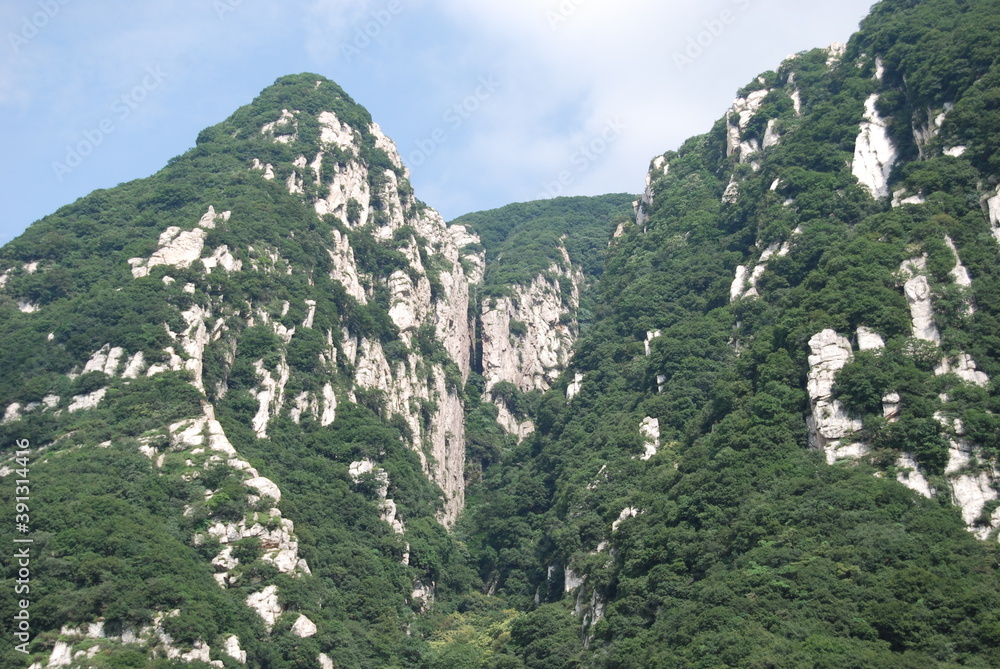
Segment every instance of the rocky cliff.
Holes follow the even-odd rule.
[[[4,263],[2,290],[25,295],[15,308],[48,333],[41,341],[55,361],[38,397],[19,374],[6,391],[1,426],[7,435],[38,434],[33,457],[59,442],[85,449],[100,435],[101,447],[129,449],[149,461],[153,478],[171,480],[191,493],[181,513],[182,541],[208,561],[216,586],[255,612],[266,634],[290,634],[302,640],[316,636],[317,626],[288,593],[290,580],[314,578],[298,533],[304,509],[283,510],[302,488],[301,475],[275,465],[268,448],[293,449],[296,442],[312,442],[304,458],[331,457],[330,443],[341,443],[331,461],[396,539],[376,552],[406,571],[414,586],[405,596],[419,610],[432,600],[438,575],[427,559],[424,517],[430,511],[445,528],[453,525],[465,502],[464,388],[475,353],[474,287],[482,281],[485,262],[476,235],[461,225],[451,225],[416,199],[393,142],[334,84],[316,76],[286,77],[223,124],[203,133],[195,152],[178,160],[174,179],[187,185],[144,200],[142,181],[111,194],[131,202],[124,215],[148,216],[149,227],[134,228],[140,241],[102,257],[89,255],[44,257],[32,240],[47,226],[45,220],[13,251],[29,260]],[[177,632],[198,612],[203,591],[154,616],[105,614],[110,626],[66,630],[35,666],[62,666],[100,652],[119,653],[130,643],[142,643],[149,656],[222,665],[224,656],[244,663],[255,632],[245,627],[228,634]],[[143,419],[141,429],[107,422],[142,384],[168,384],[175,396],[145,413],[170,415],[169,420]],[[30,281],[47,281],[77,263],[101,266],[97,280],[54,296],[28,298]],[[74,334],[72,313],[99,310],[104,294],[133,315],[117,329],[103,311],[87,335]],[[412,480],[395,442],[405,446],[430,489]],[[326,482],[333,498],[345,494],[335,480]],[[411,536],[424,550],[411,561]],[[385,477],[373,490],[368,481],[376,471]],[[111,425],[97,432],[72,425]],[[212,178],[229,179],[226,187],[215,187]],[[389,425],[395,438],[377,432]]]

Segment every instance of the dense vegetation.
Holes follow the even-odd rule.
[[[375,144],[369,115],[334,84],[314,75],[286,76],[154,176],[90,195],[35,224],[0,252],[0,409],[16,401],[44,406],[0,426],[0,446],[8,457],[20,438],[42,447],[32,464],[32,654],[44,664],[64,627],[103,621],[110,635],[142,628],[164,613],[164,631],[183,647],[207,639],[226,668],[242,665],[219,650],[222,637],[238,635],[250,667],[317,667],[320,652],[342,667],[485,668],[983,668],[1000,666],[1000,548],[971,534],[951,501],[945,469],[954,418],[988,462],[1000,458],[1000,387],[979,387],[934,370],[945,355],[967,352],[991,379],[1000,379],[1000,253],[982,206],[1000,179],[997,5],[983,0],[886,0],[876,5],[838,63],[819,49],[786,61],[740,91],[771,90],[741,136],[760,142],[771,127],[782,139],[747,161],[726,153],[729,118],[664,156],[670,172],[655,171],[646,225],[633,225],[630,194],[524,203],[459,218],[480,236],[488,267],[478,294],[485,300],[564,262],[562,247],[588,280],[579,316],[583,326],[571,367],[552,391],[518,396],[537,431],[521,442],[503,432],[474,372],[463,389],[454,363],[447,370],[465,405],[467,509],[450,535],[436,520],[442,498],[405,442],[410,429],[375,390],[339,404],[333,425],[277,415],[262,440],[253,430],[259,363],[271,373],[288,364],[287,395],[321,391],[320,370],[344,398],[355,388],[353,364],[320,356],[352,335],[380,341],[390,359],[446,360],[441,344],[424,328],[407,344],[390,318],[389,275],[407,270],[412,228],[378,240],[353,201],[346,209],[352,228],[331,216],[321,218],[285,186],[298,152],[317,151],[315,114],[331,110],[360,133],[371,193],[381,193],[391,170],[407,191],[405,176]],[[281,515],[292,520],[311,575],[289,576],[262,559],[260,542],[241,540],[232,588],[221,589],[213,578],[218,542],[192,540],[212,522],[266,512],[270,501],[250,502],[235,468],[172,448],[166,426],[199,415],[207,398],[240,456],[281,487]],[[808,443],[808,341],[827,327],[849,336],[863,325],[883,335],[886,349],[856,354],[836,377],[835,395],[862,424],[867,457],[830,466]],[[184,372],[129,379],[79,371],[90,356],[107,343],[161,364],[187,309],[251,304],[225,312],[228,335],[205,349],[204,396]],[[210,203],[240,223],[207,231],[206,246],[227,246],[253,273],[159,267],[133,280],[127,259],[150,256],[167,225],[190,229]],[[864,101],[875,92],[900,156],[889,187],[925,197],[924,204],[897,207],[873,199],[850,172]],[[926,253],[941,347],[914,341],[899,265]],[[358,303],[331,274],[330,239],[335,231],[349,238],[358,268],[373,281],[367,304]],[[1,668],[25,666],[11,639],[16,567],[9,550],[0,557]],[[375,479],[351,477],[349,464],[377,458],[407,529],[399,536],[380,518]],[[82,663],[89,667],[209,666],[146,656],[135,644],[112,644]],[[729,300],[737,265],[751,266],[771,244],[789,243],[787,255],[773,255],[757,284],[759,298]],[[898,457],[911,452],[938,495],[927,499],[895,481]],[[286,611],[271,632],[244,600],[273,583]],[[303,110],[297,126],[279,121],[275,134],[300,136],[301,144],[276,143],[259,132],[287,109]],[[286,345],[259,316],[290,329],[303,323],[306,299],[317,303],[313,329],[301,327]],[[658,420],[661,447],[646,461],[639,427],[646,416]],[[964,291],[948,275],[957,262],[944,237],[951,238],[974,283]],[[938,136],[919,146],[912,131],[948,109]],[[0,540],[12,545],[14,506],[0,508]],[[70,412],[72,398],[107,390],[97,408]],[[317,624],[318,633],[303,639],[290,629],[299,612]],[[900,394],[898,421],[886,420],[881,401],[889,391]],[[417,581],[437,587],[429,610],[411,594]],[[324,156],[323,178],[353,157],[333,151]],[[254,158],[276,166],[273,182],[250,170]],[[306,196],[323,195],[329,180],[303,179]],[[565,388],[579,372],[583,390],[568,402]],[[393,214],[376,196],[372,224]],[[423,257],[433,292],[442,290],[430,260]],[[959,158],[942,152],[958,143],[968,147]],[[724,196],[731,179],[740,187],[735,201]],[[995,503],[976,522],[985,527]]]
[[[1000,581],[995,543],[981,544],[968,533],[947,492],[929,501],[893,481],[900,452],[913,452],[932,484],[943,490],[949,434],[934,413],[963,419],[968,438],[996,458],[1000,393],[932,373],[944,353],[968,352],[992,379],[1000,372],[998,247],[990,232],[980,199],[997,180],[989,120],[960,109],[991,110],[987,75],[997,62],[995,2],[879,2],[839,64],[828,67],[826,50],[801,54],[742,90],[773,89],[743,135],[759,139],[774,118],[782,141],[755,157],[759,170],[725,155],[725,120],[666,156],[670,174],[656,178],[647,234],[634,228],[610,247],[602,277],[592,296],[598,306],[593,328],[580,339],[570,374],[585,373],[583,392],[567,404],[564,384],[542,397],[532,413],[539,430],[487,471],[460,531],[489,591],[529,614],[516,619],[499,652],[480,667],[990,667],[999,665]],[[839,374],[836,393],[865,422],[861,437],[872,447],[865,461],[832,467],[807,447],[805,378],[810,337],[827,327],[848,334],[866,325],[887,339],[886,351],[859,355]],[[849,171],[864,101],[877,91],[902,157],[890,185],[926,196],[927,204],[895,208],[872,200]],[[927,253],[942,348],[920,347],[910,336],[910,315],[897,272],[903,260]],[[772,243],[787,241],[791,252],[771,259],[757,286],[762,298],[729,301],[736,265],[751,263]],[[927,121],[913,109],[941,108],[945,101],[956,105],[920,162],[911,127]],[[638,426],[646,415],[659,420],[662,447],[647,463]],[[949,235],[975,282],[970,295],[950,284],[955,258],[943,241]],[[890,389],[902,395],[902,414],[895,424],[883,419],[881,399]],[[734,172],[741,194],[728,205],[721,196]],[[962,159],[940,154],[960,139],[970,147]],[[475,648],[483,639],[470,635],[452,639],[453,648]],[[886,63],[884,81],[873,80],[875,53]],[[646,358],[642,340],[654,329],[662,331]],[[797,117],[789,96],[798,89],[804,112]],[[979,308],[972,317],[965,310],[970,298]]]

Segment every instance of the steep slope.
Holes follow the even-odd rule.
[[[474,230],[483,241],[488,266],[480,289],[477,322],[478,347],[474,368],[483,378],[482,400],[494,402],[498,412],[497,419],[507,432],[522,440],[535,429],[526,413],[533,400],[524,395],[548,390],[567,366],[579,331],[580,313],[587,319],[590,312],[582,295],[588,284],[599,278],[608,232],[627,220],[632,196],[625,194],[596,197],[578,197],[509,205],[501,209],[465,215],[453,222]]]
[[[282,78],[228,120],[200,134],[197,146],[148,179],[97,192],[38,222],[0,252],[2,441],[8,449],[1,473],[9,484],[15,477],[14,443],[27,453],[32,489],[31,653],[38,665],[147,666],[156,661],[260,666],[394,664],[410,642],[406,629],[437,593],[467,587],[470,577],[446,531],[464,505],[464,388],[474,349],[469,286],[481,281],[484,261],[474,235],[416,201],[394,145],[337,85],[313,74]],[[6,620],[14,620],[13,582],[2,599]],[[21,666],[6,635],[6,666]],[[14,528],[13,506],[4,511],[6,539]]]
[[[997,569],[999,396],[1000,252],[996,236],[995,72],[1000,55],[995,2],[880,2],[849,44],[798,54],[750,83],[711,131],[653,159],[634,225],[617,230],[594,298],[601,306],[592,328],[579,340],[569,371],[534,406],[535,432],[485,473],[468,518],[459,526],[489,590],[532,612],[515,621],[502,652],[513,666],[606,666],[611,667],[996,666],[1000,576]]]

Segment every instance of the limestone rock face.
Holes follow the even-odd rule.
[[[833,330],[827,329],[810,338],[809,345],[812,353],[809,357],[809,371],[807,388],[812,408],[812,414],[808,421],[811,446],[825,451],[829,464],[843,457],[857,458],[865,452],[865,445],[857,443],[844,443],[853,433],[861,429],[861,422],[849,416],[838,400],[832,399],[835,374],[851,360],[853,353],[850,342]]]
[[[988,218],[992,228],[992,234],[999,244],[1000,242],[1000,186],[998,186],[993,194],[985,201]]]
[[[909,453],[904,453],[898,461],[896,465],[897,469],[897,481],[903,484],[927,498],[932,498],[935,493],[934,489],[930,486],[926,478],[921,472],[914,456]]]
[[[309,618],[301,614],[299,616],[293,624],[291,630],[292,633],[301,638],[314,637],[318,630],[317,626]]]
[[[271,584],[259,592],[250,594],[246,599],[246,604],[260,615],[269,631],[272,628],[283,611],[283,609],[279,603],[277,586]]]
[[[669,173],[669,164],[664,156],[659,156],[652,161],[649,171],[646,177],[646,182],[645,189],[641,198],[633,203],[636,217],[636,226],[642,228],[645,232],[645,223],[648,219],[648,216],[653,204],[654,196],[653,185],[656,179]],[[622,233],[616,231],[614,236],[617,237]]]
[[[753,116],[759,111],[764,99],[772,90],[767,88],[754,91],[743,97],[736,98],[726,115],[727,125],[727,141],[726,145],[727,157],[736,154],[741,162],[746,162],[750,155],[761,150],[761,143],[755,139],[743,140],[742,136]]]
[[[226,639],[224,649],[227,655],[239,662],[245,665],[247,656],[245,651],[241,649],[239,638],[235,635],[231,635]]]
[[[660,447],[660,433],[659,420],[651,417],[646,417],[640,426],[640,432],[644,440],[645,453],[639,458],[642,460],[647,460],[656,455]]]
[[[200,219],[198,226],[191,230],[183,231],[178,226],[171,226],[161,234],[158,241],[159,247],[149,259],[133,258],[128,261],[132,268],[133,277],[138,278],[148,276],[151,269],[156,266],[163,265],[185,268],[189,267],[201,257],[207,230],[214,228],[219,221],[228,221],[231,213],[227,211],[220,214],[215,213],[214,207],[210,206],[207,213]]]
[[[908,277],[904,287],[906,297],[910,308],[913,327],[913,337],[938,344],[941,340],[940,333],[934,321],[933,310],[931,300],[931,288],[926,273],[927,256],[923,256],[904,262],[900,270],[904,277]]]
[[[752,271],[749,266],[741,265],[737,267],[736,274],[730,289],[730,301],[733,302],[739,299],[759,297],[757,286],[758,282],[766,270],[768,262],[773,256],[784,257],[791,251],[791,244],[788,240],[783,243],[773,242],[762,253]]]
[[[565,264],[570,270],[554,263],[546,274],[540,274],[528,285],[511,286],[511,293],[484,303],[480,319],[482,343],[482,373],[485,380],[484,400],[494,400],[491,390],[500,382],[512,383],[520,392],[548,390],[567,366],[578,333],[576,319],[582,274],[573,268],[566,257]],[[523,438],[534,429],[532,425],[513,416],[503,400],[496,399],[502,425],[509,432]],[[570,287],[569,294],[564,295],[560,279]]]
[[[897,157],[897,152],[889,137],[887,122],[879,114],[876,108],[879,95],[873,94],[866,100],[864,117],[856,143],[852,171],[860,183],[877,199],[889,196],[888,179]]]
[[[584,376],[582,373],[576,373],[572,382],[567,386],[567,402],[571,401],[573,398],[581,392]]]

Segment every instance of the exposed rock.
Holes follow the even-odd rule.
[[[58,667],[70,665],[73,661],[72,650],[72,645],[64,641],[56,641],[46,667]]]
[[[326,198],[317,200],[314,204],[315,211],[320,216],[330,214],[339,218],[345,225],[352,227],[365,224],[368,220],[371,209],[371,195],[367,169],[356,161],[351,161],[343,166],[337,166]],[[348,205],[352,200],[358,204],[358,221],[350,220],[348,209]]]
[[[644,441],[645,453],[639,458],[642,460],[648,460],[658,453],[660,446],[660,432],[658,419],[650,417],[646,417],[640,426],[640,433],[643,437]]]
[[[302,325],[304,329],[311,329],[313,326],[315,318],[317,304],[315,300],[304,300],[308,310],[307,315]]]
[[[291,627],[291,632],[301,638],[314,637],[318,630],[316,625],[308,618],[301,613]]]
[[[578,306],[577,276],[573,273],[566,273],[553,264],[549,273],[569,278],[573,286],[572,294],[568,298],[569,304],[564,303],[559,281],[540,274],[527,286],[513,286],[511,296],[496,297],[495,304],[484,304],[481,318],[483,346],[483,374],[488,392],[493,386],[502,381],[513,383],[522,392],[533,390],[547,391],[568,363],[576,335],[575,317],[568,323],[561,322],[563,312],[575,313]],[[520,321],[526,333],[519,336],[511,335],[511,321]]]
[[[906,280],[904,288],[907,300],[910,306],[913,332],[915,338],[940,344],[941,338],[935,322],[931,300],[931,288],[926,275],[926,268],[927,256],[904,261],[901,267],[901,273]]]
[[[835,41],[827,48],[828,57],[826,62],[827,68],[832,68],[835,64],[841,60],[846,52],[846,45],[842,43]]]
[[[862,326],[857,328],[857,337],[858,349],[862,351],[885,349],[885,343],[882,337],[877,333],[865,327]]]
[[[35,303],[23,300],[18,300],[18,309],[23,313],[35,313],[39,311],[40,307]]]
[[[953,358],[945,358],[935,370],[935,374],[940,376],[951,373],[957,375],[961,380],[984,388],[989,385],[990,379],[985,373],[978,371],[975,363],[971,357],[965,353],[960,353]]]
[[[845,457],[855,459],[863,455],[866,450],[863,444],[855,443],[845,444],[843,440],[862,428],[861,421],[850,417],[838,401],[832,398],[834,381],[837,372],[849,362],[853,355],[850,342],[831,329],[820,332],[809,340],[809,345],[812,353],[809,357],[810,368],[807,387],[812,407],[812,414],[808,421],[811,446],[825,450],[828,463],[832,464],[838,459]]]
[[[617,520],[612,523],[612,533],[616,532],[621,524],[627,519],[636,517],[641,513],[639,509],[632,507],[626,507],[620,514]]]
[[[995,194],[986,200],[988,217],[992,227],[992,233],[999,244],[1000,242],[1000,185],[996,189]]]
[[[243,483],[246,487],[257,489],[261,495],[270,497],[274,500],[275,504],[279,503],[281,499],[281,493],[277,485],[267,478],[261,477],[256,477],[244,481]]]
[[[290,375],[290,370],[283,355],[277,369],[278,379],[274,378],[269,370],[264,367],[262,359],[256,362],[254,368],[260,381],[260,387],[256,394],[258,405],[258,410],[252,421],[252,426],[259,438],[267,438],[267,427],[271,419],[278,414],[283,404],[284,398],[284,390]]]
[[[876,200],[889,195],[888,180],[897,156],[897,152],[889,137],[887,123],[879,114],[876,108],[879,94],[872,94],[865,103],[865,112],[856,143],[852,171],[861,185],[868,189]]]
[[[332,232],[333,240],[333,249],[328,252],[333,264],[333,269],[330,278],[341,283],[347,293],[361,304],[367,304],[365,291],[361,284],[355,261],[354,254],[347,237],[334,228]]]
[[[890,422],[898,422],[901,411],[901,396],[897,393],[890,393],[882,398],[883,410],[883,417]]]
[[[275,143],[289,144],[297,141],[298,124],[293,113],[283,108],[281,116],[277,121],[267,123],[262,126],[261,133],[265,135],[270,136]]]
[[[404,175],[408,178],[408,172],[405,168],[399,154],[395,143],[383,133],[379,125],[373,122],[369,126],[369,132],[375,137],[375,147],[384,151],[387,155],[394,166],[404,170]]]
[[[234,257],[226,244],[216,248],[211,256],[202,258],[201,260],[207,271],[211,272],[215,267],[220,267],[228,273],[237,272],[242,269],[242,262]]]
[[[758,297],[757,283],[766,271],[768,261],[776,255],[780,257],[786,256],[791,250],[791,243],[787,241],[782,244],[775,242],[768,246],[762,253],[752,271],[746,266],[741,265],[737,267],[736,275],[730,289],[730,298],[731,302],[741,298],[749,298]]]
[[[241,649],[239,637],[232,635],[226,639],[224,647],[224,652],[230,657],[243,664],[245,664],[247,659],[247,653]]]
[[[8,405],[5,411],[4,416],[0,424],[7,424],[18,420],[21,418],[22,404],[15,402],[9,405]]]
[[[381,501],[379,505],[381,519],[390,525],[395,533],[401,535],[405,533],[405,527],[402,521],[398,516],[398,510],[394,500],[386,498]]]
[[[354,148],[355,144],[355,132],[348,124],[341,122],[334,113],[328,111],[324,111],[319,114],[318,118],[320,125],[320,138],[322,143],[328,145],[335,146],[343,150],[350,150]]]
[[[740,162],[745,162],[749,155],[760,150],[760,145],[757,140],[743,141],[742,134],[755,114],[759,111],[764,99],[772,91],[769,89],[761,89],[749,93],[746,97],[736,98],[726,116],[727,126],[727,157],[737,153]]]
[[[950,236],[945,236],[945,243],[954,254],[956,258],[956,266],[949,272],[956,284],[964,288],[972,288],[972,281],[967,269],[963,266],[956,247]]]
[[[582,575],[577,575],[574,571],[567,567],[564,572],[564,591],[568,593],[584,585],[586,578]]]
[[[414,584],[414,588],[411,594],[411,598],[414,603],[419,603],[419,608],[421,612],[427,611],[433,604],[435,596],[435,585],[433,582],[429,585],[425,585],[418,579]]]
[[[325,654],[321,653],[318,657],[318,661],[320,665],[321,669],[335,669],[335,666],[331,658]]]
[[[732,303],[743,296],[746,290],[746,286],[749,275],[749,270],[747,266],[741,265],[737,267],[735,277],[730,289],[730,298]]]
[[[739,191],[739,185],[734,173],[731,177],[722,197],[722,202],[725,204],[733,204],[738,201]]]
[[[349,467],[349,474],[357,485],[366,474],[374,474],[374,480],[377,486],[376,491],[378,495],[382,500],[386,499],[389,482],[388,473],[384,470],[375,466],[371,460],[365,459],[365,460],[353,462]]]
[[[893,195],[891,205],[894,208],[904,205],[918,205],[926,203],[926,198],[920,194],[909,196],[904,198],[906,191],[904,188],[893,192]]]
[[[982,463],[972,447],[962,440],[952,440],[949,454],[949,461],[945,472],[951,485],[953,502],[960,507],[963,519],[971,532],[981,539],[986,539],[995,528],[1000,527],[1000,509],[994,512],[986,525],[976,525],[986,504],[1000,498],[994,486],[1000,475],[992,465],[986,466]]]
[[[95,408],[100,402],[107,392],[107,388],[101,388],[89,394],[85,395],[74,396],[70,404],[67,409],[68,413],[73,413],[77,411],[91,409]]]
[[[276,585],[269,585],[260,592],[250,594],[246,599],[247,606],[255,610],[261,617],[264,621],[266,628],[270,631],[283,611],[278,600],[278,590]]]
[[[581,392],[584,375],[581,373],[576,373],[572,382],[567,386],[567,402],[571,401],[573,398]]]
[[[214,207],[210,206],[207,213],[201,218],[197,227],[187,232],[176,226],[168,227],[160,236],[158,241],[159,247],[148,259],[134,258],[128,259],[134,279],[148,276],[152,268],[161,265],[188,268],[201,257],[207,229],[214,228],[218,220],[228,220],[231,212],[215,213]]]
[[[645,345],[645,354],[647,357],[651,355],[651,344],[653,340],[661,337],[663,333],[659,330],[654,331],[648,331],[646,336]]]
[[[766,149],[778,145],[780,142],[781,135],[777,132],[777,119],[770,119],[765,131],[765,135],[763,139],[762,148]]]
[[[908,453],[904,453],[897,462],[897,481],[917,492],[923,496],[929,498],[933,498],[935,492],[930,486],[926,478],[920,471],[917,463],[913,454]]]
[[[118,347],[112,348],[107,343],[103,348],[93,354],[86,364],[83,371],[84,374],[91,372],[101,372],[111,377],[115,377],[121,359],[124,354],[123,348]]]

